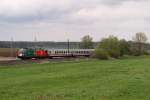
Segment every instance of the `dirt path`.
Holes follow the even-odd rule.
[[[0,61],[9,61],[18,60],[16,57],[0,57]]]

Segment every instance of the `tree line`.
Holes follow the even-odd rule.
[[[108,37],[101,39],[98,43],[97,47],[96,47],[94,52],[93,53],[92,57],[94,57],[100,59],[109,59],[110,57],[113,58],[118,58],[125,55],[131,55],[138,56],[148,54],[150,53],[146,50],[146,46],[148,42],[148,39],[145,33],[141,32],[138,32],[138,34],[137,32],[131,41],[128,41],[124,39],[119,39],[118,37],[111,35]],[[93,40],[91,36],[87,35],[83,37],[80,44],[80,48],[87,49],[91,49],[95,48],[93,46]]]
[[[46,41],[39,41],[35,42],[29,41],[0,41],[0,48],[44,48],[53,49],[51,48],[56,49],[66,49],[67,48],[67,44],[69,43],[66,42],[60,42]],[[70,49],[74,49],[75,48],[79,49],[79,44],[81,43],[77,42],[70,42],[69,45],[70,43]]]

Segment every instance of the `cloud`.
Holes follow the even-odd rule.
[[[68,8],[70,5],[70,1],[68,0],[54,0],[56,1],[50,0],[19,0],[2,0],[0,4],[0,18],[6,21],[23,21],[23,20],[27,21],[38,20],[47,18],[52,19],[60,17],[61,13],[68,12],[66,11],[70,8]]]
[[[21,22],[25,21],[25,22],[29,21],[42,20],[51,20],[51,21],[55,20],[59,20],[62,18],[62,20],[64,20],[63,18],[68,17],[73,17],[74,20],[76,18],[74,17],[86,19],[84,17],[88,18],[89,19],[94,19],[96,18],[105,16],[105,18],[113,17],[114,19],[114,16],[123,17],[128,17],[128,15],[133,14],[131,15],[137,16],[137,14],[139,14],[143,15],[142,13],[146,12],[144,11],[148,12],[148,8],[141,7],[139,6],[143,6],[140,1],[140,4],[139,1],[141,0],[114,0],[91,0],[93,1],[85,0],[80,1],[78,0],[54,0],[56,1],[50,0],[6,0],[2,0],[0,4],[0,20],[3,21],[12,21]],[[120,5],[122,6],[112,8],[110,5]],[[135,11],[139,8],[140,8],[139,11],[142,8],[142,12]],[[134,4],[134,8],[132,7]],[[149,5],[148,3],[147,7]]]
[[[40,36],[41,40],[48,40],[48,38],[55,40],[64,40],[64,33],[68,32],[73,34],[69,36],[73,40],[79,40],[83,35],[90,34],[97,40],[107,34],[108,35],[115,33],[117,33],[118,36],[128,38],[131,34],[139,31],[150,32],[149,23],[150,15],[149,11],[150,11],[150,0],[54,0],[1,0],[0,7],[0,25],[1,25],[0,29],[1,39],[6,39],[5,33],[10,36],[14,35],[15,36],[20,36],[24,35],[24,40],[28,39],[26,35],[33,36],[32,32],[33,33],[37,32],[42,34]]]
[[[114,6],[115,5],[121,5],[127,2],[136,2],[147,1],[145,0],[102,0],[102,4],[103,3],[110,6],[110,5]]]

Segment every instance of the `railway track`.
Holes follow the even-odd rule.
[[[33,59],[25,60],[21,60],[15,57],[0,57],[0,65],[11,65],[24,64],[37,63],[41,63],[45,61],[49,61],[46,59],[41,59],[43,60],[38,59],[38,60]]]
[[[11,65],[9,66],[13,65],[26,64],[34,64],[32,63],[38,64],[42,64],[51,62],[52,63],[68,62],[73,62],[71,61],[76,62],[77,62],[81,60],[82,59],[84,59],[84,61],[90,59],[85,57],[77,58],[61,58],[47,59],[33,59],[23,60],[16,58],[11,58],[10,60],[10,57],[3,57],[6,59],[2,59],[2,58],[1,56],[0,65]]]

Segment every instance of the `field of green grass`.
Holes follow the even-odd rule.
[[[95,60],[70,62],[51,62],[43,64],[38,64],[16,65],[0,65],[0,100],[150,100],[150,56],[145,56],[141,57],[134,57],[126,58],[118,60],[111,60],[105,61]]]

